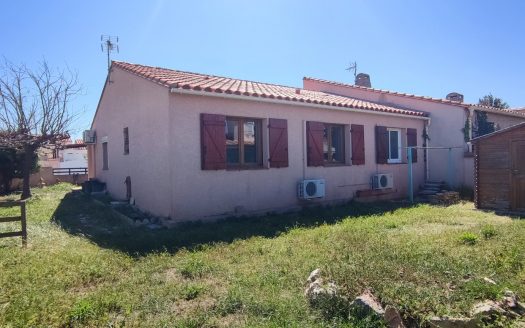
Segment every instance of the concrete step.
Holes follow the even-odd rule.
[[[434,195],[438,193],[439,191],[423,189],[424,190],[419,191],[418,195]]]
[[[420,187],[420,189],[435,190],[439,191],[443,189],[442,188],[437,186],[432,186],[424,185]]]

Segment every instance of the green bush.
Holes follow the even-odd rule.
[[[481,230],[481,233],[485,239],[489,239],[493,237],[497,234],[495,227],[491,225],[484,225]]]
[[[198,297],[203,292],[204,288],[202,285],[195,284],[191,284],[185,286],[182,291],[182,298],[187,301],[192,300]]]
[[[476,244],[479,238],[479,236],[473,233],[469,232],[465,232],[459,238],[462,243],[468,245],[472,245]]]
[[[69,315],[69,320],[71,323],[76,322],[83,322],[85,321],[91,317],[95,316],[96,312],[95,310],[95,306],[91,301],[83,299],[74,305],[74,307],[70,310]]]

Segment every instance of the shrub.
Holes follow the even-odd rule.
[[[69,319],[71,323],[74,322],[83,322],[91,317],[95,316],[95,307],[93,303],[88,300],[81,300],[80,302],[76,303],[69,313]]]
[[[489,239],[493,237],[497,234],[496,231],[495,227],[491,225],[486,225],[482,227],[481,232],[481,233],[485,239]]]
[[[181,265],[180,272],[183,277],[188,279],[192,279],[201,277],[205,274],[211,271],[211,267],[203,260],[194,256],[192,256],[186,261]]]
[[[469,232],[465,232],[459,238],[462,243],[468,245],[472,245],[476,244],[479,238],[479,236],[473,233]]]
[[[195,284],[191,284],[185,286],[182,291],[182,298],[187,301],[192,300],[196,298],[203,292],[204,288],[203,286]]]

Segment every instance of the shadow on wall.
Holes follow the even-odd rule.
[[[306,209],[300,212],[259,217],[231,218],[209,223],[194,222],[180,224],[174,228],[152,230],[146,227],[134,227],[124,222],[107,207],[93,202],[90,197],[76,190],[66,195],[53,215],[53,220],[65,230],[71,234],[84,236],[100,246],[121,251],[133,256],[139,256],[160,251],[175,252],[181,248],[198,248],[207,244],[221,242],[229,243],[237,239],[245,239],[256,236],[272,238],[295,227],[314,227],[324,224],[334,224],[345,218],[385,213],[404,207],[409,207],[409,204],[388,202],[383,203],[369,204],[350,203],[342,206]]]

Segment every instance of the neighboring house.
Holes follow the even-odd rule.
[[[45,147],[41,147],[37,152],[38,156],[38,164],[39,168],[37,172],[33,173],[30,178],[30,186],[35,187],[45,185],[51,185],[60,182],[80,183],[87,180],[87,149],[82,139],[74,142],[67,140],[62,145],[49,145]],[[22,185],[22,179],[14,179],[12,182],[12,189],[20,189]]]
[[[472,150],[469,144],[469,137],[476,137],[479,113],[486,113],[488,122],[497,130],[505,128],[525,121],[525,112],[513,111],[463,103],[463,95],[456,93],[450,93],[446,99],[439,99],[370,88],[358,85],[352,85],[306,77],[303,80],[303,89],[320,91],[332,94],[351,97],[394,107],[426,112],[431,120],[427,131],[429,139],[427,141],[427,147],[452,147],[450,165],[448,150],[444,149],[429,149],[426,154],[428,168],[426,172],[428,180],[449,182],[454,186],[464,185],[470,187],[474,186],[474,163]],[[370,85],[367,74],[359,74],[355,84]],[[365,76],[365,84],[361,82],[360,75]],[[466,136],[465,130],[469,132]]]
[[[39,167],[48,167],[56,169],[59,168],[87,168],[88,161],[87,156],[87,150],[86,146],[83,142],[83,140],[76,140],[73,142],[68,140],[58,147],[52,147],[42,148],[38,150],[39,162]]]
[[[525,122],[508,128],[474,139],[476,157],[475,176],[475,199],[476,207],[481,208],[508,211],[514,211],[525,213]]]
[[[357,197],[367,199],[406,197],[408,188],[407,146],[422,146],[425,142],[423,131],[429,122],[428,114],[418,110],[383,104],[326,92],[289,87],[117,62],[113,62],[90,130],[86,134],[90,176],[106,183],[108,192],[116,198],[133,200],[138,207],[159,216],[168,216],[177,221],[200,219],[207,220],[233,215],[245,215],[297,209],[304,205],[343,202]],[[319,179],[316,192],[324,191],[324,197],[307,200],[298,197],[298,187],[304,179]],[[414,163],[412,167],[414,189],[425,182],[424,150],[413,151]],[[390,174],[381,180],[394,183],[385,190],[371,190],[371,178],[379,173]],[[310,183],[306,188],[306,193],[314,191]]]

